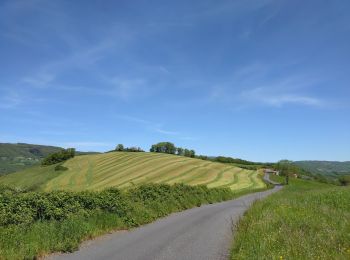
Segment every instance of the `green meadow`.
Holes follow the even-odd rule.
[[[285,186],[283,190],[273,195],[262,201],[256,202],[252,208],[245,215],[237,226],[237,232],[232,252],[232,259],[350,259],[350,187],[341,187],[315,182],[296,179],[291,179],[290,184]]]

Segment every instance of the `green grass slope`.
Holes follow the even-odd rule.
[[[290,185],[285,186],[283,190],[273,195],[262,201],[256,202],[239,223],[232,253],[232,259],[350,259],[350,187],[341,187],[310,181],[306,181],[295,179],[290,179]],[[279,181],[283,181],[282,177]]]
[[[266,187],[256,171],[243,169],[230,165],[185,157],[166,154],[154,153],[142,153],[112,152],[112,153],[77,156],[63,164],[69,170],[61,172],[54,171],[54,167],[34,167],[23,171],[0,177],[0,184],[47,191],[54,190],[70,190],[74,191],[89,190],[101,190],[108,187],[126,188],[135,185],[146,183],[165,183],[170,184],[179,183],[183,183],[191,185],[207,185],[209,188],[214,187],[228,187],[234,190],[240,191],[246,189],[257,189]]]

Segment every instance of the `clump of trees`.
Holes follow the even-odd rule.
[[[61,151],[51,154],[42,160],[42,165],[45,165],[43,166],[52,165],[58,163],[63,162],[75,156],[75,149],[73,148],[70,148],[66,149],[62,149]]]
[[[151,146],[150,151],[151,152],[163,153],[174,154],[181,156],[192,157],[190,158],[195,158],[195,151],[179,147],[176,147],[173,143],[169,142],[161,142]]]
[[[132,152],[144,152],[144,150],[143,150],[139,147],[127,147],[125,148],[123,144],[118,144],[115,149],[114,151]]]

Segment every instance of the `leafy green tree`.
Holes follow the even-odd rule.
[[[51,154],[45,158],[42,162],[42,165],[50,165],[65,161],[75,156],[75,149],[73,148],[67,148],[69,149],[64,149],[56,153]]]
[[[118,151],[124,151],[124,148],[123,144],[119,144],[117,145],[115,150]]]
[[[180,147],[179,146],[176,150],[176,154],[182,156],[184,155],[184,149]]]
[[[195,151],[194,150],[190,150],[190,156],[191,158],[195,158]]]
[[[174,144],[170,142],[162,142],[152,145],[151,149],[149,150],[152,152],[162,153],[175,154],[176,150],[176,148]]]

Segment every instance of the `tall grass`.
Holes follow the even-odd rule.
[[[293,179],[282,191],[277,193],[262,201],[256,202],[239,223],[232,251],[232,259],[350,259],[350,188],[344,188],[313,182]]]

